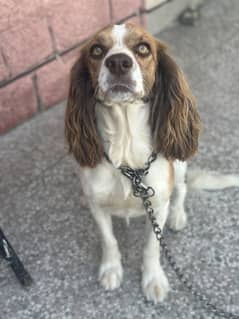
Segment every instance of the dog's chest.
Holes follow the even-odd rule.
[[[136,103],[122,106],[118,105],[110,106],[112,107],[99,105],[96,107],[97,121],[97,125],[104,149],[111,161],[114,167],[118,167],[122,165],[127,165],[133,168],[137,168],[142,167],[150,154],[152,150],[150,129],[148,124],[149,106],[140,101]]]
[[[126,164],[132,168],[143,168],[152,151],[151,136],[148,121],[148,115],[149,105],[138,104],[128,106],[124,109],[118,106],[112,107],[111,109],[103,108],[98,104],[97,119],[98,129],[106,152],[111,162],[107,161],[106,158],[95,168],[86,168],[82,170],[82,175],[81,179],[84,191],[87,196],[90,203],[94,205],[103,207],[105,211],[108,210],[112,214],[122,217],[138,216],[144,213],[141,200],[133,195],[131,182],[120,172],[119,167]],[[163,158],[159,156],[150,169],[149,173],[145,179],[145,182],[154,187],[157,193],[161,192],[161,188],[167,187],[164,182],[168,180],[168,162]],[[162,184],[159,180],[159,171],[162,178]]]
[[[127,177],[123,176],[120,170],[116,168],[105,159],[104,159],[100,165],[93,169],[85,168],[81,170],[81,180],[85,195],[87,196],[88,201],[92,207],[102,207],[105,212],[121,217],[135,217],[145,213],[143,208],[141,199],[133,196],[132,186]],[[153,187],[155,191],[155,195],[152,200],[155,207],[159,206],[161,196],[167,196],[169,192],[169,162],[164,158],[159,155],[157,159],[151,166],[148,174],[144,179],[144,183]]]

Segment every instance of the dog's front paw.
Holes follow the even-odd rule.
[[[145,296],[147,300],[152,301],[156,304],[156,303],[161,302],[165,299],[168,293],[169,289],[169,284],[166,276],[162,270],[157,273],[153,273],[145,272],[143,273],[142,284],[142,288]]]
[[[180,231],[181,230],[186,226],[187,222],[187,216],[184,210],[182,210],[178,211],[177,208],[173,208],[171,217],[170,218],[169,222],[169,226],[172,230],[176,231]]]
[[[113,290],[119,287],[122,281],[123,273],[123,269],[120,261],[117,263],[102,263],[100,267],[99,274],[99,280],[101,285],[107,290]]]

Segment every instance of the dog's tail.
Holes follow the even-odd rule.
[[[239,187],[239,175],[233,174],[222,174],[214,172],[210,172],[198,169],[192,170],[189,169],[187,173],[187,184],[189,189],[219,190],[222,189],[232,187]]]

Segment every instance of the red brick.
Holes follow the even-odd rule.
[[[110,23],[109,2],[108,0],[100,0],[96,2],[95,0],[83,0],[79,1],[73,0],[69,0],[61,3],[55,7],[53,11],[49,13],[49,16],[51,23],[56,39],[58,49],[62,50],[67,48],[85,39],[93,33],[104,26]]]
[[[17,26],[16,27],[1,33],[0,36],[1,45],[9,66],[13,75],[23,71],[33,65],[37,64],[52,53],[52,45],[48,29],[47,23],[45,19],[33,19],[25,25]]]
[[[113,21],[116,22],[128,16],[138,10],[141,6],[141,0],[120,0],[122,1],[115,0],[111,0],[112,4],[112,11]]]
[[[37,77],[39,93],[41,101],[43,108],[47,108],[61,101],[66,98],[68,89],[68,81],[69,71],[70,67],[62,60],[57,60],[41,68],[37,73]]]
[[[0,32],[1,32],[19,24],[25,23],[28,18],[37,17],[42,17],[44,13],[43,10],[43,5],[42,1],[47,1],[45,0],[22,0],[18,1],[12,0],[0,0],[1,15],[0,16]]]
[[[37,111],[37,107],[34,88],[33,86],[32,79],[27,77],[8,85],[7,87],[0,89],[0,134],[15,126],[19,123],[30,117]]]
[[[1,55],[0,53],[0,82],[5,79],[8,78],[9,74],[9,72],[6,66],[5,65],[5,64]]]

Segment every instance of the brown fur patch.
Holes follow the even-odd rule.
[[[200,119],[197,111],[195,99],[192,94],[182,71],[171,57],[166,51],[166,50],[158,40],[158,62],[155,81],[152,93],[150,120],[153,140],[153,144],[155,151],[163,154],[167,159],[173,159],[186,160],[195,153],[198,147],[198,143],[200,128]]]
[[[125,42],[128,48],[134,53],[134,49],[137,44],[142,43],[146,43],[149,45],[151,53],[148,57],[141,57],[136,54],[134,54],[137,61],[141,69],[144,81],[145,91],[146,95],[148,95],[152,89],[155,79],[157,64],[157,44],[154,37],[147,32],[142,28],[131,23],[127,23],[126,25],[128,32],[126,37]]]
[[[109,50],[113,45],[113,40],[111,36],[112,28],[112,26],[109,26],[100,31],[90,38],[85,45],[82,50],[83,53],[84,51],[85,58],[86,56],[85,62],[87,65],[92,82],[93,87],[96,88],[98,83],[98,78],[100,70],[102,63],[102,59],[96,60],[98,59],[91,58],[90,54],[90,50],[92,46],[98,44],[98,45],[102,45],[106,50]]]
[[[71,76],[69,93],[65,117],[65,134],[69,147],[69,152],[73,154],[76,160],[83,166],[95,167],[101,160],[103,156],[103,148],[97,131],[95,115],[95,107],[94,90],[85,58],[84,52],[82,52],[82,56],[77,60],[71,71]]]

